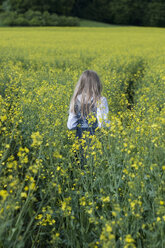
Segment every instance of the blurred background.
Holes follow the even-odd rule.
[[[0,25],[3,26],[81,26],[81,22],[83,19],[96,21],[110,24],[125,25],[146,26],[150,26],[165,27],[165,0],[0,0]]]

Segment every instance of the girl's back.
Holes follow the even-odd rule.
[[[77,129],[77,135],[79,138],[82,136],[82,132],[86,130],[90,131],[92,135],[97,127],[101,128],[102,127],[104,123],[103,122],[109,123],[108,118],[107,118],[109,110],[108,108],[108,104],[106,98],[101,96],[102,86],[100,79],[96,72],[91,70],[87,70],[82,73],[82,74],[79,79],[75,89],[74,92],[70,105],[69,115],[67,125],[70,130]]]
[[[93,103],[93,97],[90,99],[92,100],[88,102],[89,107],[88,105],[87,107],[89,110],[90,106],[91,103],[91,107],[90,114],[82,116],[81,111],[81,101],[82,95],[78,95],[77,98],[75,105],[75,113],[77,120],[77,131],[76,136],[80,138],[82,137],[83,130],[91,132],[90,133],[90,134],[94,134],[95,130],[98,126],[97,113],[97,108]],[[93,116],[93,120],[91,123],[91,119]]]

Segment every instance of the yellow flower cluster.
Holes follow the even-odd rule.
[[[133,238],[132,238],[130,234],[128,234],[127,236],[126,234],[125,241],[124,239],[125,243],[124,248],[132,248],[130,247],[135,248],[136,248],[135,243],[134,245],[135,242]]]
[[[37,225],[45,226],[50,225],[52,225],[56,222],[55,219],[52,218],[53,212],[53,211],[50,206],[46,206],[48,207],[43,207],[42,210],[42,214],[38,214],[35,218],[37,221],[38,219]]]
[[[111,248],[115,247],[115,235],[113,234],[113,230],[111,224],[106,223],[106,224],[102,230],[102,232],[100,236],[100,242],[102,245],[102,247],[107,248]]]
[[[40,146],[42,143],[42,137],[38,131],[37,132],[33,132],[31,136],[31,137],[33,141],[31,145],[33,147]]]
[[[67,197],[69,198],[64,198],[63,202],[62,200],[61,203],[61,209],[64,215],[65,216],[67,216],[71,215],[71,211],[72,209],[70,205],[71,197]]]

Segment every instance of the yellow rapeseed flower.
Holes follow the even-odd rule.
[[[21,197],[23,198],[27,198],[27,193],[25,192],[21,192]]]
[[[8,195],[8,192],[5,190],[0,190],[0,196],[1,196],[3,201],[5,201]]]

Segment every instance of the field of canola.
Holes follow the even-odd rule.
[[[163,28],[126,27],[104,28],[0,28],[0,35],[0,206],[0,248],[43,248],[47,247],[72,248],[102,247],[107,248],[161,248],[165,247],[165,114],[165,33]],[[69,103],[75,86],[82,72],[87,69],[95,70],[99,75],[103,85],[103,95],[107,97],[109,108],[109,118],[111,122],[111,129],[105,128],[97,131],[92,140],[92,146],[86,150],[87,162],[84,171],[80,169],[79,161],[74,154],[79,152],[79,145],[74,137],[74,131],[67,130],[67,123]]]

